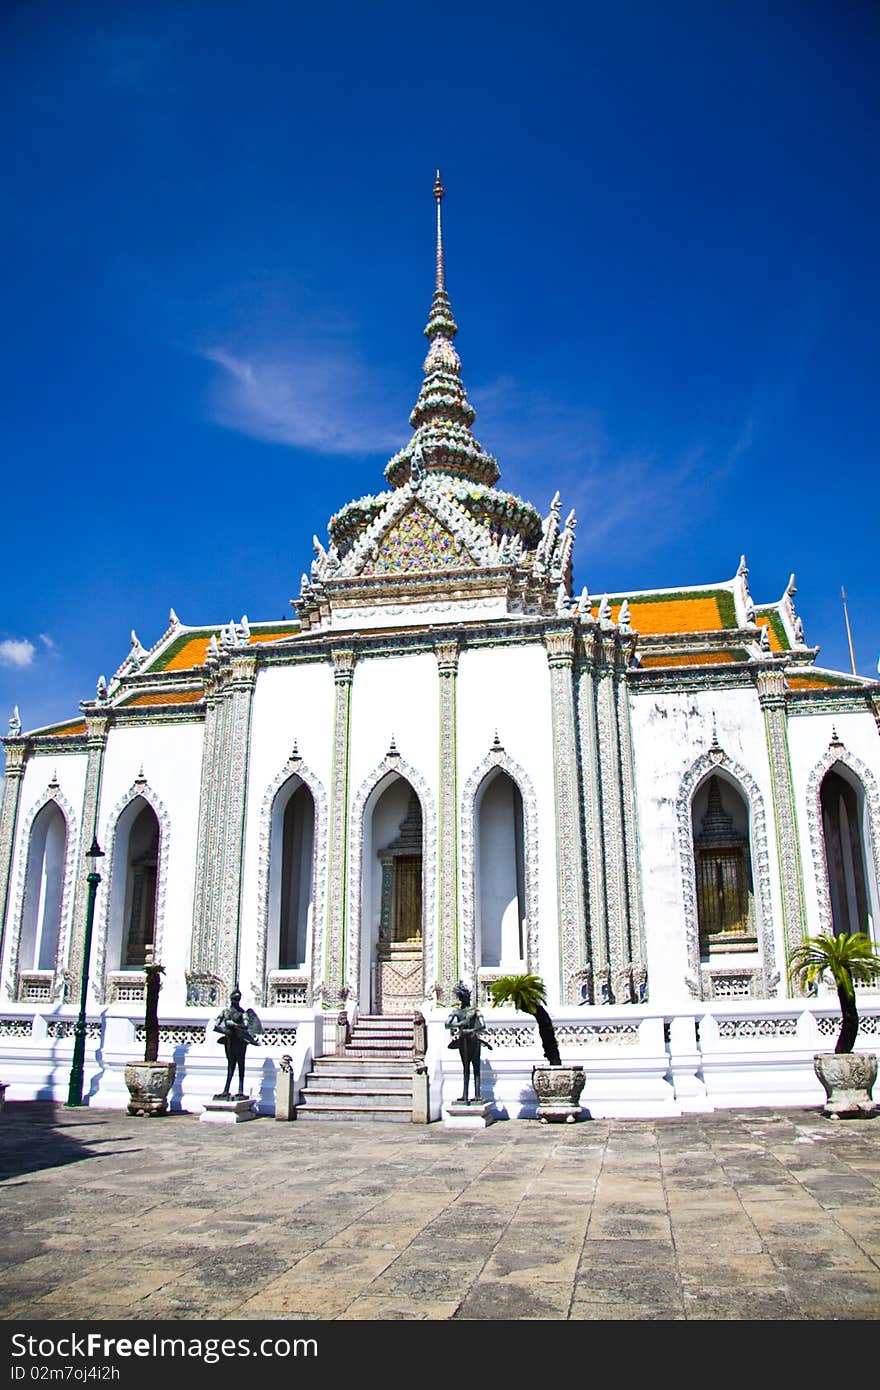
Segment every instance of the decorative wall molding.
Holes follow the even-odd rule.
[[[270,854],[275,804],[282,789],[292,781],[305,786],[313,798],[315,815],[312,870],[312,937],[309,975],[311,992],[317,982],[323,950],[324,905],[327,876],[327,794],[319,778],[295,753],[285,763],[264,793],[260,810],[256,940],[256,970],[252,990],[265,1006],[268,1001],[268,972],[278,973],[276,967],[267,963],[267,947],[269,924],[271,870]]]
[[[60,790],[58,783],[53,778],[40,798],[23,820],[19,842],[19,857],[6,992],[8,997],[17,998],[19,991],[19,961],[31,836],[36,818],[49,805],[56,805],[64,818],[66,827],[63,876],[58,936],[53,973],[52,996],[58,997],[64,994],[64,974],[70,942],[75,892],[75,877],[79,843],[79,833],[75,812]]]
[[[457,714],[457,681],[459,645],[454,639],[438,642],[434,649],[438,665],[439,691],[439,779],[438,880],[439,902],[437,937],[435,955],[436,971],[425,979],[433,979],[440,998],[449,999],[460,969],[459,950],[459,861]]]
[[[6,759],[5,776],[0,813],[0,969],[5,955],[5,934],[10,884],[12,875],[22,780],[26,759],[25,743],[8,740],[3,742]]]
[[[580,1001],[582,984],[587,977],[587,948],[583,885],[582,835],[579,798],[573,683],[574,631],[568,626],[565,630],[546,632],[545,637],[551,685],[558,905],[558,947],[560,1002],[575,1003]]]
[[[351,997],[357,999],[360,985],[363,926],[362,904],[364,879],[363,864],[364,822],[367,803],[372,793],[389,773],[395,773],[410,784],[419,799],[422,818],[422,902],[425,993],[431,990],[437,975],[438,960],[437,923],[435,904],[435,887],[437,879],[437,812],[435,803],[425,779],[394,749],[388,753],[363,781],[353,799],[350,820],[350,851],[349,855],[347,984]]]
[[[170,851],[170,818],[162,800],[143,776],[139,775],[128,790],[116,804],[107,820],[108,841],[105,860],[104,891],[99,894],[100,906],[95,934],[94,954],[95,964],[90,983],[93,996],[99,1002],[105,1001],[108,971],[118,969],[107,961],[113,886],[119,873],[125,876],[128,867],[126,855],[125,862],[117,863],[117,845],[120,818],[132,802],[140,798],[153,810],[159,825],[159,840],[157,861],[154,940],[153,955],[157,963],[161,962],[164,942],[166,897]]]
[[[466,983],[475,993],[478,979],[488,978],[491,972],[484,971],[476,957],[476,830],[476,798],[482,784],[495,769],[500,769],[516,784],[522,800],[525,861],[525,904],[526,910],[525,971],[536,972],[539,958],[539,850],[537,801],[532,782],[523,768],[499,745],[494,746],[469,777],[462,792],[460,822],[461,827],[460,904],[462,931],[462,968]]]
[[[748,805],[751,866],[754,889],[755,933],[759,944],[761,963],[753,971],[744,965],[735,969],[736,978],[751,975],[754,982],[753,993],[761,997],[776,989],[779,979],[773,933],[770,882],[770,861],[764,801],[757,783],[750,773],[728,756],[716,743],[700,756],[682,778],[676,805],[676,817],[682,887],[689,988],[700,999],[713,998],[713,978],[720,978],[724,971],[718,964],[702,963],[700,953],[698,906],[693,829],[693,802],[699,788],[706,778],[720,770],[736,785]]]
[[[838,764],[848,769],[858,780],[864,792],[871,846],[862,843],[866,860],[870,852],[873,863],[875,888],[880,892],[880,789],[874,776],[868,767],[839,741],[833,742],[813,768],[808,779],[806,797],[806,809],[818,905],[819,931],[830,934],[834,931],[829,881],[825,851],[821,802],[821,785],[826,774]]]

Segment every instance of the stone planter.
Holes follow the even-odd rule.
[[[872,1089],[877,1076],[878,1060],[876,1054],[854,1053],[832,1053],[818,1053],[814,1057],[814,1070],[825,1090],[827,1099],[823,1108],[824,1113],[835,1118],[841,1115],[872,1114],[877,1108],[872,1099]]]
[[[585,1083],[585,1074],[582,1066],[555,1066],[546,1065],[533,1067],[532,1082],[538,1098],[537,1118],[543,1123],[554,1122],[574,1123],[579,1118],[581,1109],[579,1102]]]
[[[153,1116],[167,1113],[167,1097],[176,1075],[175,1063],[135,1061],[126,1063],[124,1074],[125,1081],[131,1098],[127,1108],[128,1114]]]

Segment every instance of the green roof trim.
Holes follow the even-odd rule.
[[[766,616],[775,636],[783,650],[791,650],[791,644],[781,616],[777,607],[756,607],[756,615]]]

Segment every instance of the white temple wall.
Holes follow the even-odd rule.
[[[240,982],[243,992],[259,977],[257,936],[261,929],[261,875],[266,873],[269,865],[261,862],[269,850],[264,823],[273,795],[293,769],[288,762],[295,743],[308,776],[316,777],[326,797],[330,790],[334,691],[332,667],[328,661],[265,668],[258,673],[252,704],[240,912],[241,939]],[[320,825],[320,797],[316,801],[316,844],[326,843],[326,825]]]
[[[430,651],[403,655],[364,657],[356,662],[353,674],[350,725],[350,795],[353,802],[366,780],[386,756],[393,738],[402,759],[419,773],[430,789],[436,803],[439,778],[439,677],[436,657]]]
[[[108,910],[113,899],[112,874],[126,872],[122,839],[118,856],[113,851],[114,830],[121,812],[132,797],[141,793],[157,813],[160,826],[160,856],[157,889],[157,958],[165,968],[161,1001],[163,1012],[185,1007],[186,996],[185,973],[189,965],[195,877],[203,732],[202,722],[141,727],[118,727],[110,730],[104,760],[97,831],[98,841],[108,857],[100,863],[102,882],[98,888],[92,978],[96,980],[102,958],[101,943],[113,932]],[[142,768],[145,781],[142,791],[137,781]],[[115,970],[115,963],[108,959],[105,966]]]
[[[770,863],[769,888],[777,968],[782,959],[781,905],[775,841],[772,789],[763,718],[755,691],[748,689],[716,690],[689,692],[646,691],[633,694],[631,706],[641,873],[650,998],[656,1004],[683,1002],[691,997],[685,980],[689,972],[684,891],[677,812],[685,775],[712,745],[714,716],[718,743],[729,761],[722,764],[730,776],[730,763],[741,769],[754,780],[762,797]],[[752,868],[756,873],[756,849],[752,816]]]

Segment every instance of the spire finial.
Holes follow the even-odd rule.
[[[435,287],[437,291],[445,291],[445,269],[443,255],[441,205],[445,190],[441,181],[439,168],[436,175],[433,191],[437,206],[436,274]]]

